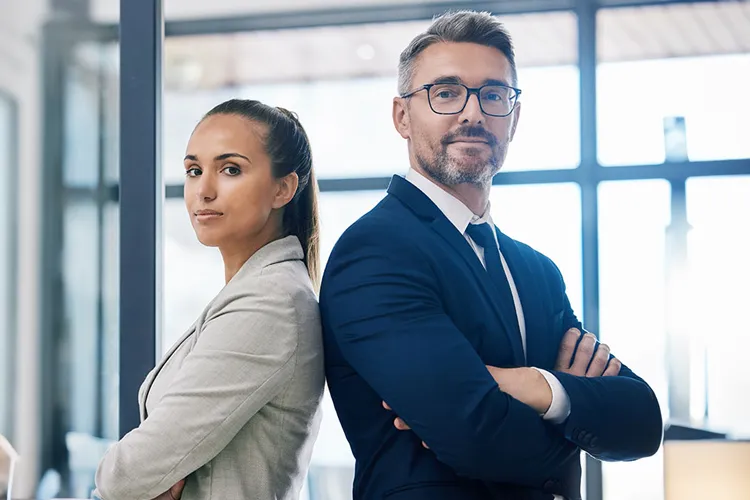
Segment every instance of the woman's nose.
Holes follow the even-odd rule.
[[[216,198],[216,190],[214,181],[210,177],[209,175],[201,175],[197,192],[198,197],[202,200],[212,200]]]

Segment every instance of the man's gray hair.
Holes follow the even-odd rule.
[[[443,14],[435,18],[429,28],[424,32],[416,36],[403,51],[400,56],[398,71],[398,91],[401,96],[410,91],[416,60],[420,53],[433,44],[441,42],[468,43],[473,43],[495,48],[503,53],[510,63],[512,75],[511,85],[517,85],[517,76],[513,44],[509,34],[502,23],[488,12],[481,12],[462,10]]]

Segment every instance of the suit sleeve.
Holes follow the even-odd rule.
[[[606,461],[630,461],[654,455],[661,444],[663,424],[660,406],[654,392],[647,383],[623,364],[618,377],[580,377],[557,371],[552,371],[564,388],[570,400],[570,414],[562,427],[565,437],[595,458]],[[565,291],[565,286],[560,270],[550,260],[557,293],[561,297],[563,310],[563,329],[560,336],[570,328],[582,329],[582,325],[575,316]]]
[[[321,309],[327,333],[338,345],[346,361],[434,452],[437,458],[462,476],[490,481],[507,482],[541,488],[546,480],[563,478],[562,464],[578,451],[551,424],[541,419],[536,411],[499,390],[480,357],[444,311],[434,273],[425,257],[415,245],[392,233],[392,226],[382,225],[381,231],[355,226],[340,239],[328,263],[321,293]]]
[[[236,296],[208,319],[194,348],[186,357],[168,391],[140,426],[129,433],[107,451],[96,473],[96,494],[104,500],[140,500],[154,498],[168,490],[173,485],[210,461],[229,443],[253,415],[281,391],[293,374],[298,331],[292,298],[282,293],[268,293],[276,287],[272,283],[265,283]]]

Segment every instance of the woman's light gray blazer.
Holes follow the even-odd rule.
[[[95,495],[105,500],[149,500],[163,493],[180,480],[187,477],[182,500],[298,499],[320,423],[319,408],[324,386],[323,352],[319,311],[316,296],[303,261],[303,250],[297,237],[290,236],[267,244],[253,255],[207,307],[193,325],[148,375],[139,392],[141,424],[108,450],[97,470]]]

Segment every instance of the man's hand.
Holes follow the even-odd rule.
[[[180,500],[185,484],[185,480],[183,479],[177,483],[173,486],[169,490],[155,498],[154,500]]]
[[[398,417],[394,418],[394,426],[399,430],[411,430],[410,426],[407,425],[405,421]],[[385,409],[392,412],[392,408],[383,400],[382,404]],[[423,447],[429,449],[429,447],[423,440],[422,443]]]
[[[581,339],[581,332],[573,327],[564,334],[560,347],[556,364],[555,370],[577,376],[593,377],[618,375],[621,367],[621,362],[615,357],[610,358],[610,348],[605,344],[599,343],[594,335],[586,332]]]

